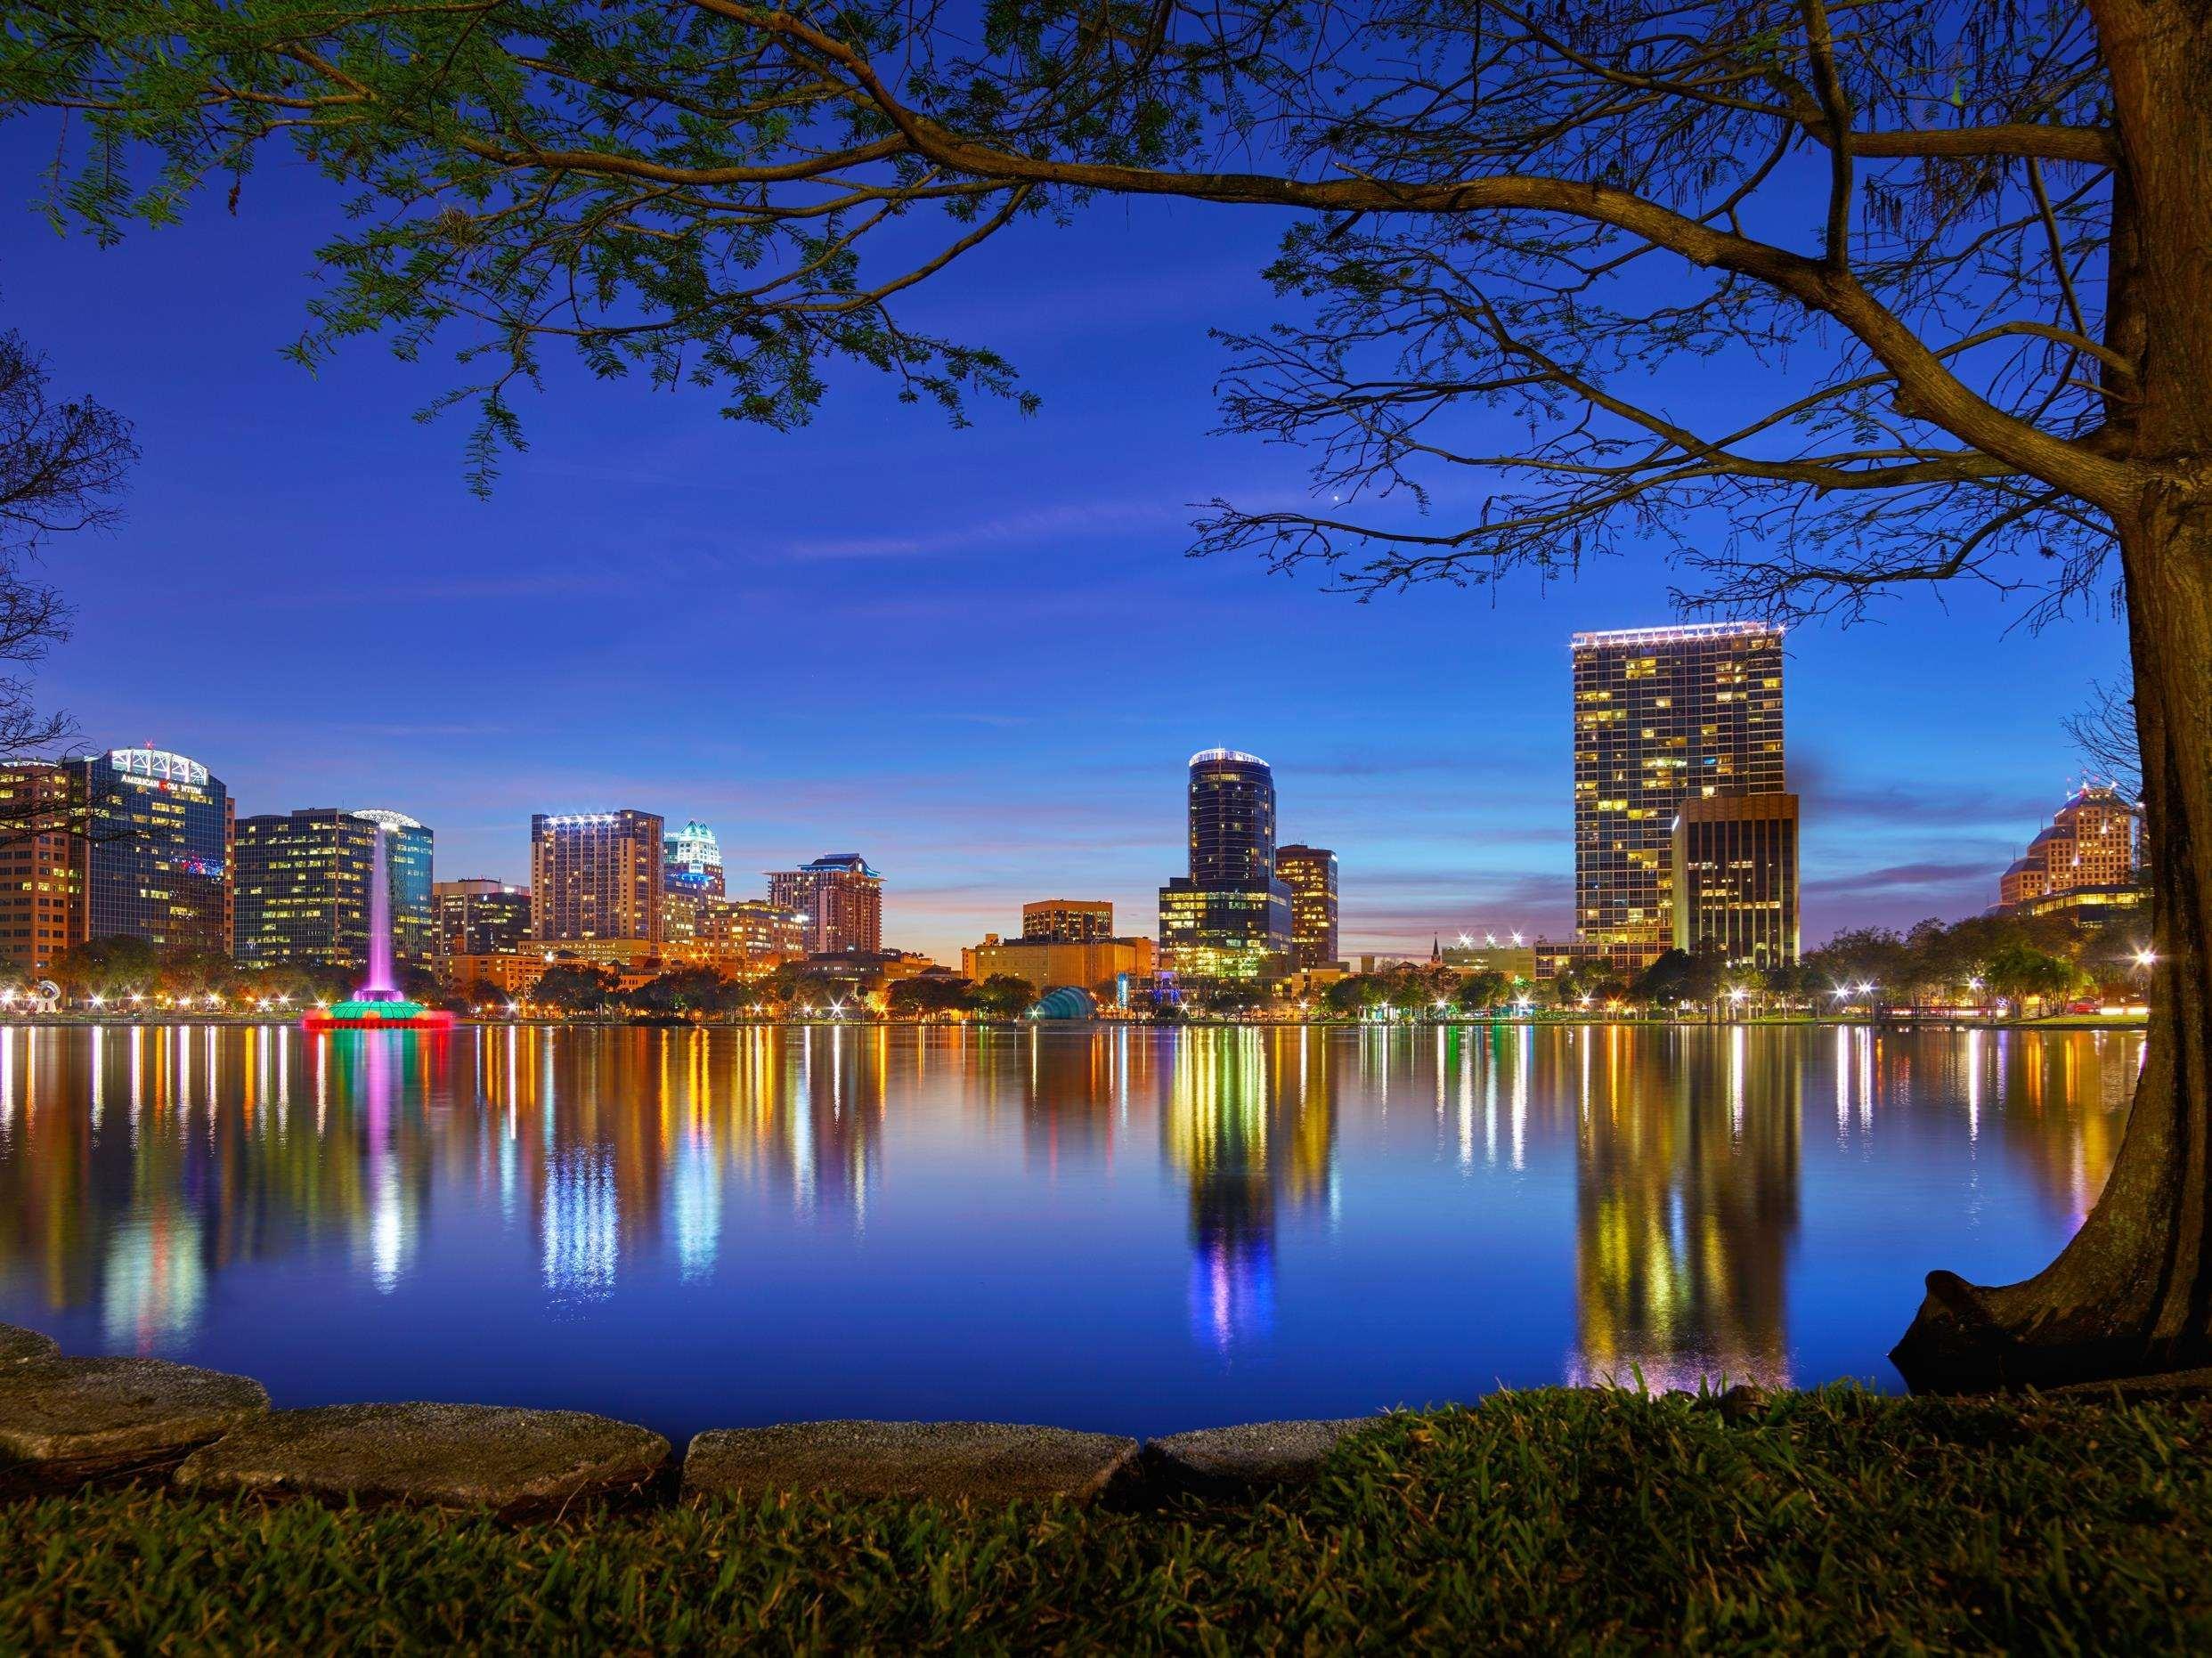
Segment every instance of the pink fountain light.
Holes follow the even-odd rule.
[[[390,880],[386,838],[393,826],[381,820],[381,815],[361,813],[371,823],[373,839],[368,906],[367,976],[352,998],[308,1013],[302,1023],[311,1031],[342,1029],[406,1029],[443,1031],[451,1028],[454,1015],[405,999],[396,984],[391,949]]]

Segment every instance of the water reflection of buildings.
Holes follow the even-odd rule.
[[[417,1232],[426,1189],[422,1123],[370,1110],[366,1089],[333,1077],[343,1066],[328,1039],[309,1044],[288,1029],[134,1027],[111,1029],[0,1028],[0,1276],[34,1283],[49,1306],[98,1305],[104,1336],[112,1345],[149,1347],[188,1332],[198,1322],[210,1280],[230,1266],[311,1251],[337,1237],[366,1256],[378,1249],[396,1260]],[[430,1091],[439,1056],[398,1037],[386,1054],[417,1099]],[[397,1077],[386,1077],[385,1101],[397,1096]]]
[[[1701,1376],[1782,1384],[1788,1379],[1786,1273],[1798,1222],[1801,1071],[1788,1036],[1740,1027],[1710,1030],[1596,1027],[1547,1035],[1572,1048],[1552,1054],[1572,1069],[1576,1116],[1578,1348],[1569,1370],[1576,1381],[1640,1377],[1651,1387],[1693,1386]]]
[[[419,1267],[434,1190],[482,1192],[507,1223],[531,1228],[547,1287],[559,1296],[604,1295],[621,1271],[664,1256],[687,1280],[712,1272],[721,1245],[726,1193],[735,1184],[776,1194],[799,1215],[858,1225],[880,1166],[889,1033],[877,1030],[571,1031],[512,1027],[442,1037],[388,1033],[304,1034],[287,1027],[167,1027],[77,1029],[0,1028],[0,1282],[57,1310],[94,1306],[110,1347],[150,1349],[195,1329],[214,1280],[240,1264],[342,1251],[351,1274],[389,1292]]]
[[[2142,1044],[2123,1036],[1557,1028],[896,1031],[877,1028],[679,1029],[497,1028],[434,1036],[183,1026],[62,1029],[0,1026],[0,1299],[83,1312],[75,1339],[147,1349],[194,1333],[224,1272],[258,1263],[304,1263],[351,1287],[389,1292],[435,1271],[437,1251],[483,1246],[469,1226],[503,1228],[554,1302],[604,1297],[630,1276],[709,1280],[764,1225],[860,1232],[882,1176],[888,1100],[898,1099],[915,1157],[992,1158],[1011,1144],[1031,1182],[1086,1178],[1126,1155],[1141,1178],[1163,1171],[1188,1244],[1187,1311],[1198,1342],[1225,1350],[1273,1328],[1281,1240],[1335,1207],[1340,1158],[1391,1158],[1387,1180],[1439,1166],[1464,1174],[1464,1202],[1524,1204],[1539,1243],[1564,1225],[1572,1157],[1575,1378],[1641,1370],[1659,1385],[1712,1370],[1779,1378],[1789,1350],[1788,1275],[1807,1145],[1857,1178],[1970,1154],[2070,1222],[2094,1202],[2115,1149]],[[950,1126],[930,1118],[947,1107],[982,1117]]]
[[[1188,1308],[1194,1333],[1224,1351],[1236,1342],[1269,1334],[1274,1320],[1276,1232],[1279,1213],[1311,1211],[1322,1206],[1329,1191],[1335,1137],[1335,1117],[1326,1035],[1304,1028],[1260,1030],[1246,1028],[1187,1033],[1175,1041],[1160,1134],[1169,1161],[1188,1182],[1192,1257]]]
[[[1969,1130],[1978,1149],[1986,1143],[2019,1163],[2059,1214],[2077,1226],[2094,1204],[2115,1157],[2144,1051],[2140,1039],[2110,1032],[2023,1033],[2003,1030],[1972,1031],[1956,1046],[1935,1049],[1926,1056],[1927,1086],[1937,1094],[1954,1094],[1964,1101]]]

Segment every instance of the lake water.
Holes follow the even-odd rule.
[[[1898,1386],[1883,1353],[1907,1325],[1931,1266],[2004,1281],[2040,1266],[2078,1224],[2109,1167],[2142,1052],[2135,1035],[1473,1026],[1444,1028],[467,1028],[442,1036],[202,1027],[0,1028],[0,1319],[48,1331],[72,1351],[159,1354],[256,1375],[281,1404],[413,1398],[575,1406],[644,1422],[669,1434],[813,1417],[990,1418],[1150,1434],[1256,1418],[1341,1415],[1639,1370],[1655,1386],[1716,1375],[1808,1385],[1844,1376]]]

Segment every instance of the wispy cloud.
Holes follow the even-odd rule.
[[[964,523],[899,532],[788,540],[775,549],[777,556],[801,560],[898,559],[927,557],[1047,540],[1089,536],[1141,528],[1181,533],[1189,515],[1180,505],[1153,499],[1140,500],[1095,500],[1022,509]]]

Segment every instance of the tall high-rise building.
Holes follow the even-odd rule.
[[[427,966],[435,956],[437,940],[434,903],[434,833],[429,828],[405,814],[382,809],[356,809],[354,815],[382,828],[386,836],[393,955],[398,963]]]
[[[1276,793],[1271,767],[1256,755],[1218,747],[1192,755],[1188,766],[1187,806],[1190,882],[1196,888],[1211,890],[1263,890],[1274,877]]]
[[[2051,822],[2033,838],[2024,854],[2005,870],[2000,879],[1999,905],[2009,907],[2072,892],[2127,888],[2134,882],[2141,858],[2141,809],[2110,784],[2086,784],[2070,794]]]
[[[128,936],[144,939],[165,952],[232,953],[232,859],[234,809],[224,786],[204,765],[178,753],[148,748],[126,748],[69,762],[80,776],[86,833],[77,857],[84,877],[73,931],[76,939]]]
[[[808,917],[807,948],[811,955],[882,950],[882,878],[857,852],[825,855],[795,870],[769,872],[769,902],[772,909],[803,914]]]
[[[377,825],[342,809],[328,808],[242,817],[235,823],[235,947],[238,960],[254,965],[361,969],[367,960],[367,900]]]
[[[530,890],[491,878],[466,878],[434,883],[433,904],[439,953],[446,957],[516,954],[533,929]]]
[[[1292,942],[1290,890],[1277,877],[1275,865],[1276,796],[1271,767],[1257,756],[1222,747],[1194,753],[1190,761],[1187,788],[1189,876],[1170,881],[1159,893],[1159,944],[1163,965],[1177,974],[1198,979],[1266,978],[1288,969]]]
[[[1076,900],[1053,898],[1026,903],[1022,906],[1022,939],[1029,940],[1077,942],[1113,938],[1113,909],[1110,901]]]
[[[811,866],[803,866],[796,869],[766,872],[768,903],[776,910],[803,914],[809,917],[810,925],[815,874]]]
[[[663,878],[666,890],[671,892],[688,892],[705,897],[723,897],[726,891],[724,866],[718,839],[709,826],[695,819],[687,822],[681,832],[667,837],[664,849]]]
[[[695,940],[702,937],[703,915],[709,906],[723,898],[726,890],[724,869],[719,842],[711,829],[694,818],[679,833],[667,836],[663,856],[663,938],[669,941]]]
[[[857,854],[833,854],[816,860],[812,912],[813,949],[817,953],[856,952],[872,954],[882,951],[882,877]]]
[[[1757,622],[1723,622],[1574,634],[1575,898],[1577,927],[1586,947],[1617,968],[1639,970],[1671,945],[1675,932],[1671,898],[1673,824],[1686,801],[1784,792],[1783,630]]]
[[[1301,970],[1330,966],[1338,961],[1338,866],[1333,850],[1296,843],[1277,848],[1275,865],[1277,874],[1290,892],[1293,926],[1293,965]]]
[[[1795,963],[1800,955],[1798,796],[1780,793],[1703,797],[1684,801],[1671,832],[1673,947],[1694,953],[1708,949],[1719,952],[1729,965],[1764,968]]]
[[[325,808],[248,816],[236,821],[234,855],[234,937],[236,958],[248,965],[363,969],[368,960],[369,897],[376,835],[385,833],[394,961],[425,964],[435,943],[429,886],[433,833],[413,818],[394,812]]]
[[[663,819],[656,814],[626,809],[610,812],[533,816],[532,821],[532,884],[533,937],[545,941],[612,939],[659,942],[663,938]]]
[[[84,873],[77,857],[84,812],[83,772],[77,768],[51,761],[24,761],[0,769],[0,809],[11,828],[11,838],[0,842],[0,971],[43,975],[76,939]]]

